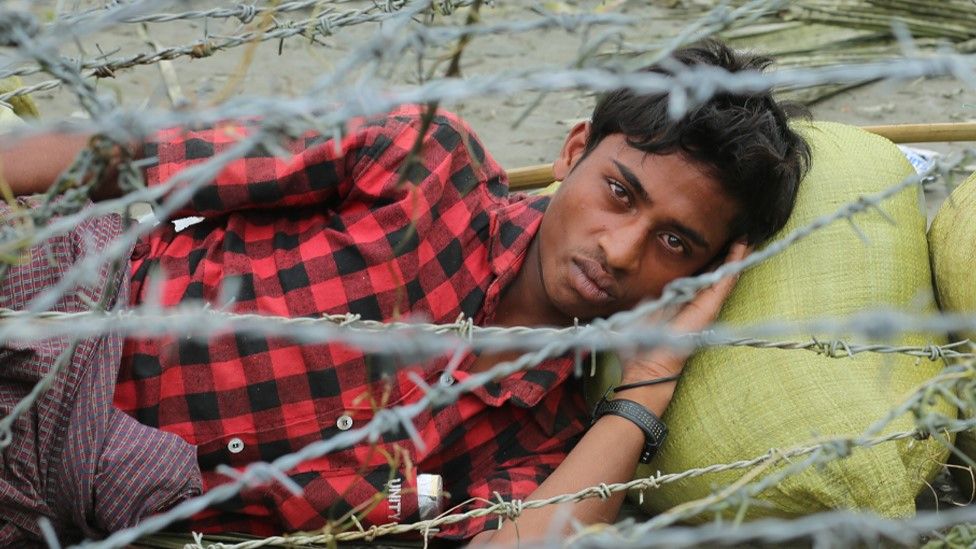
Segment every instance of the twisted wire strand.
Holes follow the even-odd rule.
[[[327,315],[316,318],[296,318],[229,312],[192,306],[162,310],[150,305],[119,311],[93,311],[66,313],[54,311],[30,312],[0,308],[0,340],[30,340],[70,336],[88,337],[111,332],[126,336],[139,336],[149,333],[205,339],[232,331],[250,335],[283,338],[299,344],[340,343],[366,352],[429,358],[443,355],[463,345],[474,350],[495,352],[541,348],[555,340],[561,340],[571,347],[595,351],[632,350],[662,347],[690,350],[707,347],[747,347],[763,349],[804,350],[832,358],[851,358],[862,353],[897,354],[935,361],[975,357],[970,341],[962,340],[942,345],[893,345],[881,343],[860,343],[843,339],[772,340],[755,336],[770,333],[841,333],[878,337],[878,322],[885,321],[884,338],[892,338],[903,334],[961,332],[976,328],[976,314],[936,314],[921,316],[883,310],[862,312],[856,317],[827,317],[787,323],[778,322],[728,325],[716,322],[705,332],[676,332],[663,325],[644,325],[619,329],[608,328],[603,324],[580,324],[568,328],[476,326],[461,316],[454,323],[386,322],[364,320],[353,314]],[[382,342],[374,336],[377,332],[385,333]]]
[[[285,21],[273,23],[270,28],[254,30],[227,37],[216,37],[186,45],[156,49],[122,58],[79,62],[78,67],[89,71],[85,76],[89,78],[100,78],[113,76],[116,71],[142,65],[151,65],[161,61],[178,59],[182,57],[202,58],[246,44],[287,39],[298,36],[309,38],[333,35],[339,28],[368,23],[382,22],[395,16],[397,12],[374,12],[372,7],[359,10],[341,13],[328,12],[298,21]],[[474,25],[461,28],[450,27],[434,28],[419,26],[415,30],[416,38],[427,47],[446,44],[462,36],[478,36],[523,33],[549,29],[559,29],[574,31],[580,28],[596,25],[628,26],[634,24],[631,19],[612,14],[553,14],[537,20],[504,22],[487,25]],[[28,94],[55,89],[64,84],[61,80],[46,80],[0,94],[0,101],[5,101]],[[26,76],[42,72],[44,68],[35,66],[0,70],[0,79],[12,76]]]
[[[771,243],[762,250],[754,252],[741,261],[724,265],[712,272],[688,278],[679,279],[666,286],[661,297],[594,323],[595,329],[625,331],[628,327],[645,325],[643,320],[666,307],[681,304],[691,299],[699,291],[710,286],[725,277],[737,274],[785,250],[794,243],[839,220],[848,220],[865,211],[880,211],[880,203],[912,186],[918,185],[934,174],[945,173],[963,161],[964,155],[933,164],[925,174],[913,175],[879,193],[842,206],[833,213],[825,215]],[[175,176],[168,183],[152,189],[152,195],[157,198],[186,181],[190,183],[170,196],[159,209],[164,217],[188,200],[198,187],[213,179],[226,162],[243,155],[261,138],[259,134],[243,140],[213,158],[187,169]],[[88,254],[68,271],[60,283],[40,294],[31,308],[36,311],[47,309],[64,293],[94,274],[100,265],[117,257],[131,246],[142,235],[153,229],[147,224],[133,229],[99,254]],[[891,325],[899,316],[858,319],[855,314],[854,320],[846,323],[850,328],[881,337],[899,332],[899,326]],[[971,329],[971,322],[966,315],[942,315],[931,322],[949,330]],[[85,211],[79,215],[65,217],[59,226],[66,231],[91,213]],[[20,248],[35,241],[18,237],[7,240]],[[810,328],[808,333],[838,332],[837,326],[827,326],[819,329]],[[13,250],[5,247],[0,240],[0,254],[10,254]],[[40,241],[48,236],[41,230],[32,235]],[[1,330],[16,330],[15,325]]]
[[[120,14],[117,6],[95,9],[84,12],[64,14],[58,18],[57,23],[66,24],[74,24],[97,16],[109,18],[113,23],[159,23],[205,19],[236,18],[243,24],[248,24],[257,16],[267,14],[275,15],[320,8],[332,4],[348,3],[348,1],[324,0],[293,0],[276,4],[262,5],[238,3],[230,7],[191,10],[175,13],[152,13],[137,15]],[[372,8],[393,10],[405,2],[389,2],[385,4],[376,3]]]

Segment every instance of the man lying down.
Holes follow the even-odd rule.
[[[767,93],[719,94],[676,121],[668,118],[668,97],[620,90],[601,96],[590,119],[571,128],[553,168],[562,185],[552,197],[509,194],[506,176],[461,119],[439,110],[424,138],[421,159],[398,185],[400,169],[420,131],[424,108],[404,105],[385,116],[356,121],[339,145],[312,134],[291,143],[286,159],[258,149],[231,163],[176,214],[205,218],[182,232],[164,222],[137,243],[121,273],[103,267],[100,290],[67,292],[54,308],[63,311],[87,310],[86,300],[133,307],[155,298],[167,307],[191,302],[228,303],[232,312],[297,317],[350,313],[382,322],[411,316],[448,324],[462,314],[481,326],[566,326],[615,313],[659,295],[667,283],[739,258],[785,225],[809,157],[808,147],[787,125],[788,110]],[[478,352],[415,364],[369,356],[344,344],[298,345],[284,338],[233,334],[205,340],[167,335],[126,338],[110,335],[80,341],[49,392],[14,424],[14,435],[0,462],[0,544],[39,540],[38,517],[47,517],[64,538],[105,535],[231,480],[216,469],[271,460],[367,423],[379,408],[410,404],[424,396],[412,372],[429,385],[455,383],[513,356]],[[414,522],[450,510],[467,510],[498,498],[536,499],[631,479],[638,463],[649,461],[667,433],[661,420],[686,357],[654,349],[625,363],[622,384],[593,410],[586,409],[570,357],[554,358],[463,395],[452,405],[428,409],[414,421],[423,448],[403,429],[302,464],[286,474],[303,491],[297,496],[279,482],[249,487],[230,500],[200,512],[181,527],[203,532],[244,532],[262,536],[315,528],[356,515],[361,525]],[[118,215],[93,218],[8,266],[0,294],[3,308],[25,309],[78,258],[105,246],[123,230]],[[147,185],[162,185],[182,170],[226,149],[253,130],[253,121],[202,129],[172,128],[131,147],[148,161]],[[44,192],[90,140],[88,135],[43,135],[0,145],[1,174],[18,196]],[[72,341],[1,342],[0,415],[6,416]],[[557,508],[526,510],[516,523],[491,516],[441,526],[435,537],[500,543],[545,536]],[[731,71],[766,68],[768,60],[736,53],[709,41],[673,55],[682,65],[712,65]],[[701,293],[672,320],[674,329],[699,330],[711,323],[735,281],[726,279]],[[614,520],[624,495],[573,504],[572,516],[582,524]],[[120,195],[115,180],[98,181],[94,199]]]

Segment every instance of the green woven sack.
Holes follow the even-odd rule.
[[[933,278],[940,308],[946,312],[976,314],[976,245],[976,190],[976,173],[965,182],[956,188],[944,202],[933,221],[928,233]],[[971,459],[976,459],[976,432],[970,430],[958,434],[955,444],[960,451]],[[973,478],[969,470],[954,469],[953,473],[962,488],[963,495],[967,497],[973,492]],[[954,335],[976,342],[976,333],[964,332]]]
[[[971,245],[976,241],[976,174],[953,191],[940,208],[930,228],[928,237],[930,249],[932,270],[937,298],[941,309],[948,312],[969,313],[976,313],[976,246]],[[962,333],[958,336],[976,341],[976,333]]]
[[[808,445],[816,436],[846,436],[859,434],[905,398],[914,387],[939,371],[942,364],[901,355],[859,354],[853,358],[835,359],[811,352],[715,346],[690,358],[664,419],[671,431],[665,446],[650,465],[638,467],[637,478],[754,458],[774,448],[785,449]],[[934,311],[923,213],[918,188],[910,188],[883,202],[882,210],[897,223],[892,224],[876,211],[859,214],[854,220],[864,239],[845,221],[834,222],[743,275],[720,316],[720,321],[745,325],[840,316],[881,307],[901,309],[917,313]],[[748,505],[745,517],[792,516],[839,508],[871,510],[885,517],[901,517],[913,514],[915,497],[948,453],[939,441],[909,439],[854,451],[850,457],[791,476],[757,495],[763,503]],[[891,142],[848,125],[821,122],[797,125],[813,149],[812,170],[802,183],[795,212],[782,235],[861,197],[885,190],[914,172],[900,151]],[[647,491],[640,498],[644,509],[654,514],[708,496],[742,478],[746,468],[689,478]],[[611,358],[598,367],[596,383],[589,383],[587,397],[591,400],[619,379],[619,365]],[[898,344],[921,345],[944,342],[942,337],[917,335],[900,338]],[[910,417],[902,416],[884,432],[908,430],[914,426]],[[793,339],[808,342],[813,334],[798,334]],[[940,402],[939,412],[954,414],[951,408]],[[851,336],[847,340],[864,342],[864,338]]]

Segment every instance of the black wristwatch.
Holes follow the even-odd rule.
[[[652,412],[643,406],[633,401],[622,399],[607,400],[605,394],[594,408],[591,424],[596,422],[599,418],[607,414],[619,416],[629,420],[639,427],[645,434],[645,443],[640,458],[640,463],[646,464],[651,461],[665,441],[668,431],[666,425]]]

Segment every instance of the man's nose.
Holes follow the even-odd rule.
[[[646,227],[641,223],[634,222],[625,224],[606,230],[601,237],[600,244],[605,254],[608,267],[614,271],[632,272],[638,269],[642,255],[645,240],[648,234]]]

